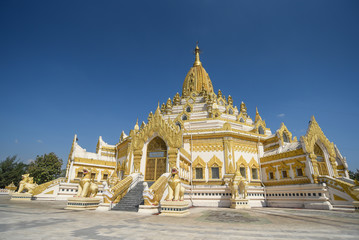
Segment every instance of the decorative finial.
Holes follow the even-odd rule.
[[[137,119],[136,124],[134,128],[135,131],[139,131],[138,118]]]
[[[201,66],[202,64],[200,61],[200,55],[199,57],[200,53],[200,50],[198,44],[199,43],[197,40],[196,45],[196,47],[194,51],[195,55],[195,61],[193,65],[194,66]]]
[[[255,123],[263,119],[261,117],[259,114],[257,106],[256,109],[256,114],[255,119]]]

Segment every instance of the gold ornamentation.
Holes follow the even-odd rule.
[[[198,152],[208,152],[219,151],[223,151],[223,142],[216,139],[211,139],[207,140],[197,140],[193,141],[193,151]]]
[[[81,158],[75,157],[74,160],[74,162],[83,163],[93,164],[97,165],[110,166],[116,166],[116,162],[114,161],[97,160],[93,159]]]
[[[190,160],[191,159],[191,155],[183,148],[181,146],[180,151],[186,158]]]
[[[270,151],[276,149],[280,148],[279,147],[279,144],[274,144],[276,145],[273,145],[269,147],[265,147],[264,150],[265,152]]]
[[[310,180],[306,177],[302,177],[304,178],[293,179],[293,180],[289,178],[278,181],[274,180],[275,181],[269,180],[271,181],[265,181],[262,183],[266,186],[274,186],[287,185],[302,184],[306,184],[310,183]]]
[[[243,101],[242,100],[240,107],[240,114],[242,118],[243,116],[244,121],[246,121],[247,116],[248,118],[247,112],[247,108]],[[239,119],[240,121],[240,118]]]
[[[179,105],[181,100],[179,93],[177,92],[173,99],[173,105]]]
[[[272,155],[266,157],[262,157],[260,160],[261,163],[269,162],[270,161],[277,160],[285,158],[293,157],[301,155],[305,154],[304,153],[303,149],[300,148],[295,150],[282,153],[280,153]]]

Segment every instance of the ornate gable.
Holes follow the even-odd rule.
[[[292,133],[289,131],[284,123],[282,123],[280,128],[277,131],[277,135],[279,139],[280,139],[282,144],[285,142],[284,139],[283,133],[284,135],[285,133],[288,139],[288,142],[291,143],[292,141]]]
[[[194,169],[196,167],[201,167],[205,168],[206,166],[206,164],[203,159],[199,156],[193,161],[192,165]]]
[[[319,126],[319,125],[315,119],[314,116],[312,116],[310,124],[307,131],[306,135],[301,137],[301,140],[304,144],[306,152],[310,153],[314,153],[315,144],[319,141],[324,145],[328,152],[331,157],[335,157],[335,151],[334,144],[328,140]]]
[[[145,142],[156,133],[164,140],[169,147],[174,148],[180,148],[182,145],[182,131],[172,121],[168,121],[164,120],[162,116],[158,107],[155,113],[149,120],[148,124],[141,129],[137,132],[131,131],[130,135],[133,139],[133,146],[135,150],[139,150],[143,148]]]

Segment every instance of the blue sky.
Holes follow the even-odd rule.
[[[292,133],[298,137],[305,134],[311,115],[315,116],[326,136],[338,146],[342,154],[346,156],[350,169],[359,168],[358,127],[359,113],[358,107],[359,49],[359,1],[278,1],[167,1],[0,1],[0,159],[17,154],[24,163],[44,153],[56,152],[66,163],[74,133],[78,134],[79,144],[89,151],[95,151],[98,135],[111,144],[117,143],[122,130],[128,133],[133,127],[138,117],[140,121],[146,120],[149,112],[155,110],[158,101],[164,102],[182,89],[183,81],[194,60],[192,52],[197,39],[203,52],[201,60],[213,83],[216,93],[220,88],[225,96],[231,95],[237,106],[242,100],[246,103],[249,114],[254,118],[256,105],[262,117],[274,133],[283,121]]]

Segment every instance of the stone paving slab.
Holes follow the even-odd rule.
[[[117,211],[99,212],[91,210],[84,211],[64,210],[66,206],[66,201],[43,201],[17,202],[11,201],[5,196],[0,196],[0,239],[134,239],[245,239],[353,239],[358,239],[359,233],[359,213],[299,209],[255,208],[244,210],[238,210],[226,208],[190,208],[190,215],[181,218],[156,215],[143,215],[138,213]]]

